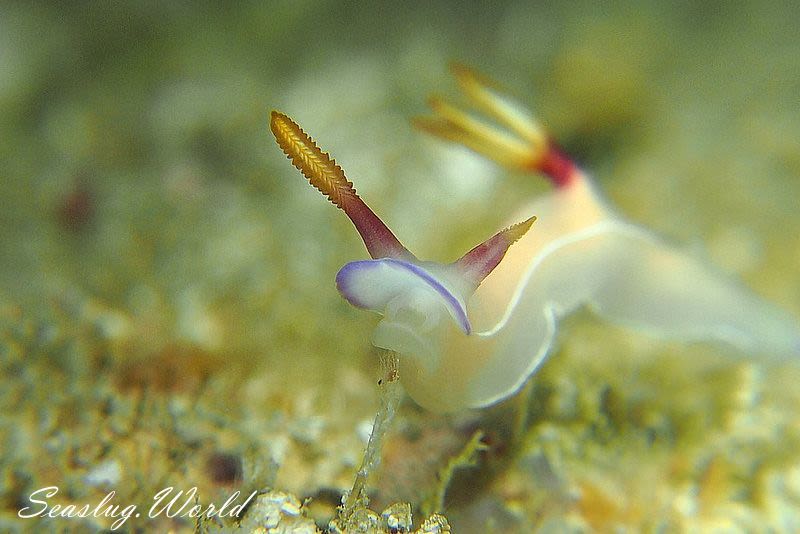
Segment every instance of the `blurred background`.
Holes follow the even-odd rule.
[[[132,502],[146,502],[163,485],[200,486],[209,500],[234,485],[273,485],[322,502],[320,525],[348,484],[363,443],[357,429],[374,414],[376,357],[367,341],[376,318],[347,306],[334,289],[337,268],[367,254],[345,217],[319,196],[281,154],[267,128],[271,108],[288,113],[337,160],[367,202],[420,258],[449,261],[499,229],[525,200],[548,189],[543,181],[505,171],[476,156],[413,131],[408,119],[425,113],[428,94],[456,94],[446,66],[452,61],[464,62],[493,79],[537,114],[555,138],[589,170],[619,211],[742,278],[756,293],[800,316],[800,149],[800,39],[796,4],[647,2],[609,6],[528,2],[458,3],[254,2],[236,3],[141,2],[5,3],[0,9],[0,311],[2,362],[2,524],[17,528],[16,512],[32,489],[59,484],[73,501],[94,502],[110,487]],[[657,395],[628,390],[630,383],[657,384],[665,369],[629,361],[644,342],[578,317],[564,351],[580,352],[581,343],[623,357],[610,378],[599,362],[584,380],[604,383],[625,402],[645,396],[656,423],[613,424],[608,440],[623,443],[643,428],[666,440],[663,464],[681,473],[673,483],[697,498],[708,476],[724,488],[719,517],[730,516],[730,495],[741,499],[741,517],[800,529],[800,463],[767,437],[751,450],[750,463],[715,463],[725,452],[670,457],[686,443],[703,450],[691,428],[728,429],[735,398],[762,395],[743,367],[726,368],[721,350],[695,347],[672,360],[674,381]],[[484,462],[447,510],[458,531],[527,531],[576,515],[590,528],[642,527],[651,512],[644,503],[626,503],[614,518],[596,517],[621,489],[594,472],[591,487],[572,482],[584,472],[541,467],[542,449],[522,444],[490,414],[479,420],[435,418],[408,405],[401,428],[442,453],[431,461],[428,478],[389,476],[376,488],[378,502],[423,502],[442,463],[465,443],[476,426],[493,427],[512,444]],[[754,478],[773,480],[753,465],[777,457],[776,473],[795,473],[785,497],[740,495]],[[556,391],[583,391],[573,374],[586,362],[566,359],[543,370],[540,400]],[[573,398],[568,428],[596,428],[597,413]],[[666,489],[664,525],[702,516],[683,511]],[[685,377],[698,356],[711,367],[704,384]],[[537,422],[560,409],[544,402],[526,428],[529,441]],[[596,501],[596,508],[575,506],[575,484]],[[541,493],[542,470],[554,481],[546,499]],[[786,415],[785,426],[797,440],[798,421]],[[396,458],[415,455],[411,438],[407,449],[394,450]],[[593,407],[607,390],[592,386]],[[771,514],[750,506],[761,497]],[[637,448],[630,463],[649,461]],[[192,523],[175,520],[169,527],[190,528]],[[588,443],[606,451],[593,433]]]

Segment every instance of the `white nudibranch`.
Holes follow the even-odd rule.
[[[415,120],[417,128],[465,145],[507,167],[544,173],[555,188],[523,209],[523,222],[511,225],[450,264],[421,261],[408,251],[357,194],[339,166],[285,115],[273,111],[270,127],[282,149],[309,181],[350,217],[373,259],[349,262],[336,275],[336,285],[343,297],[355,306],[382,314],[372,339],[374,345],[400,354],[400,380],[414,400],[428,409],[440,412],[487,406],[516,393],[537,369],[553,347],[558,320],[580,306],[587,306],[604,319],[662,337],[684,340],[712,340],[726,343],[744,352],[780,358],[800,356],[800,326],[795,318],[755,296],[740,284],[707,265],[666,245],[661,239],[621,218],[603,201],[588,177],[549,140],[537,123],[499,95],[467,68],[453,67],[457,81],[471,103],[508,129],[500,130],[440,100],[431,100],[436,117]],[[537,216],[536,228],[528,232]]]

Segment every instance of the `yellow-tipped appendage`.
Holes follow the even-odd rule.
[[[407,259],[415,257],[399,241],[389,229],[371,209],[358,196],[352,183],[348,181],[341,167],[326,153],[321,150],[309,135],[304,132],[300,126],[287,116],[274,110],[271,114],[270,128],[283,152],[289,157],[292,163],[308,180],[310,184],[326,195],[331,202],[344,211],[353,223],[363,240],[372,258],[390,257]]]
[[[537,218],[536,216],[532,216],[524,221],[512,225],[506,228],[499,233],[507,242],[509,247],[510,246],[523,237],[533,225]]]
[[[506,228],[472,249],[453,264],[462,277],[469,282],[473,289],[477,288],[488,275],[499,265],[511,246],[525,235],[537,218],[533,216],[526,220],[512,225]]]
[[[546,148],[547,138],[543,128],[529,115],[511,103],[499,93],[491,88],[494,84],[466,66],[459,64],[453,64],[450,71],[456,79],[461,89],[475,106],[516,133],[528,142],[530,147],[539,147]]]
[[[416,127],[435,136],[462,144],[504,166],[514,169],[526,169],[537,168],[546,155],[550,147],[547,137],[542,128],[533,119],[514,107],[496,92],[491,90],[488,83],[471,70],[461,65],[452,65],[451,70],[463,92],[472,106],[493,118],[506,130],[492,126],[464,111],[436,97],[430,99],[429,104],[436,116],[415,118],[413,122]]]
[[[327,196],[330,201],[346,212],[349,199],[359,198],[352,183],[348,181],[341,167],[326,153],[321,150],[309,135],[305,133],[299,125],[286,115],[277,111],[271,112],[270,128],[283,152],[290,158],[292,163],[308,180],[310,184]]]

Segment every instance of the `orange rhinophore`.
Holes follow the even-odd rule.
[[[410,254],[389,229],[362,200],[357,194],[351,182],[348,181],[341,168],[327,153],[321,151],[312,139],[289,117],[277,111],[273,111],[271,115],[270,127],[279,145],[295,167],[308,179],[311,184],[325,195],[351,219],[373,258],[391,257],[398,258],[408,258]]]

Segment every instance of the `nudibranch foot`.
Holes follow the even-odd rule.
[[[610,274],[589,302],[590,307],[599,315],[617,324],[629,326],[657,337],[695,341],[711,340],[725,343],[749,354],[760,354],[773,360],[800,355],[800,325],[788,313],[759,298],[735,279],[711,265],[665,244],[660,238],[630,224],[618,221],[610,225],[611,231],[605,265],[611,265]]]

